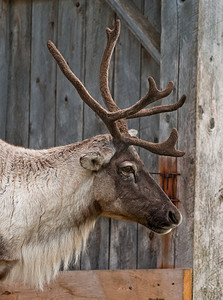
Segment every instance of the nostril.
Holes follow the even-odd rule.
[[[172,224],[178,224],[179,222],[179,221],[176,215],[171,211],[169,211],[169,220],[170,220]]]

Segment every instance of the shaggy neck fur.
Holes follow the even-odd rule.
[[[80,154],[89,148],[92,141],[91,139],[81,143],[44,150],[32,150],[11,146],[1,140],[0,145],[0,160],[1,176],[0,181],[1,185],[0,192],[0,221],[1,225],[0,234],[2,241],[6,241],[5,246],[8,250],[0,255],[0,259],[15,260],[15,265],[7,277],[9,281],[21,278],[30,285],[42,289],[44,284],[49,282],[58,273],[62,261],[66,270],[74,253],[77,261],[81,249],[85,247],[88,236],[94,225],[97,218],[100,214],[100,210],[94,200],[92,193],[92,187],[94,180],[92,172],[82,168],[79,162]],[[108,137],[104,136],[104,144],[109,144]]]

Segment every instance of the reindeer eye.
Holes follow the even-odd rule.
[[[135,179],[135,171],[133,167],[131,166],[122,166],[124,167],[120,167],[119,172],[122,177],[127,179],[131,179],[131,177],[134,181]]]
[[[119,165],[118,170],[118,171],[120,175],[123,179],[132,180],[136,181],[136,172],[137,168],[136,168],[135,164],[129,161],[124,161]]]
[[[134,173],[134,170],[132,166],[124,166],[126,167],[122,167],[121,170],[122,172],[129,173]]]

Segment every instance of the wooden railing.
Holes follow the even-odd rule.
[[[116,270],[76,271],[61,272],[57,279],[48,286],[42,291],[38,291],[24,287],[22,284],[18,283],[11,285],[0,285],[0,300],[24,300],[51,299],[55,300],[59,299],[98,300],[192,300],[192,269],[151,269],[149,270]]]

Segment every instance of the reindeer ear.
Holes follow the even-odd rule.
[[[90,152],[86,154],[85,154],[80,157],[80,163],[82,167],[88,170],[97,171],[100,169],[103,163],[103,156],[98,152]]]
[[[109,163],[113,155],[115,154],[116,150],[113,144],[112,140],[107,140],[107,138],[99,137],[100,138],[95,137],[88,149],[86,149],[80,158],[80,165],[84,168],[91,171],[97,171],[104,165],[105,165]]]

